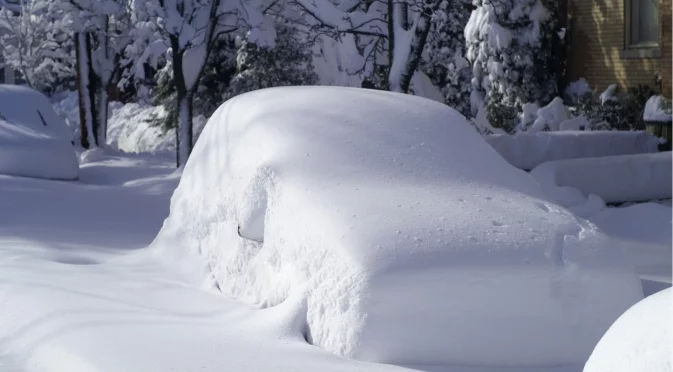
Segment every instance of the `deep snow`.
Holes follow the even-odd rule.
[[[404,371],[399,367],[356,362],[335,357],[306,344],[292,324],[292,304],[272,309],[258,310],[202,289],[141,248],[151,241],[168,213],[169,199],[180,174],[174,170],[172,160],[123,155],[111,156],[83,165],[81,182],[62,182],[0,176],[0,210],[13,212],[0,214],[0,369],[4,372],[99,372],[234,371]],[[650,237],[638,227],[670,225],[670,210],[652,214],[645,207],[636,217],[641,224],[627,223],[633,234],[616,225],[605,232],[619,231],[636,248],[638,237]],[[583,366],[561,368],[475,368],[434,365],[417,365],[419,370],[441,372],[580,372]],[[653,261],[666,267],[670,284],[670,261]]]
[[[106,156],[103,160],[82,166],[81,181],[68,183],[0,176],[0,210],[14,212],[0,214],[0,371],[16,365],[16,371],[29,372],[128,372],[205,371],[404,371],[399,367],[367,364],[335,357],[305,343],[291,316],[293,303],[262,311],[256,310],[230,299],[202,290],[160,263],[158,258],[141,249],[150,243],[168,212],[169,198],[180,175],[172,166],[172,162],[154,158],[125,156]]]
[[[629,306],[642,297],[640,285],[620,251],[593,226],[575,218],[549,200],[530,176],[512,167],[499,157],[456,111],[430,100],[378,91],[320,87],[274,88],[243,95],[227,102],[211,118],[193,152],[171,202],[171,213],[152,247],[162,256],[172,256],[185,270],[194,271],[208,285],[216,285],[224,293],[264,308],[289,303],[305,304],[295,310],[310,341],[334,353],[371,361],[472,365],[544,366],[582,363],[607,327]]]

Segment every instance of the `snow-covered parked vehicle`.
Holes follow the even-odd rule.
[[[225,294],[264,308],[279,305],[308,341],[334,353],[362,360],[410,365],[511,366],[583,365],[601,336],[624,311],[643,297],[639,279],[621,251],[593,225],[576,217],[550,200],[530,175],[511,166],[482,139],[461,114],[444,105],[423,98],[380,91],[331,87],[293,87],[262,90],[235,97],[220,107],[210,119],[196,145],[171,202],[170,213],[151,249]]]
[[[78,178],[79,170],[77,158],[72,141],[72,133],[62,118],[56,114],[47,98],[42,94],[28,87],[9,85],[0,85],[0,174],[40,178],[70,180]]]

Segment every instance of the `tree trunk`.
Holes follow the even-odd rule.
[[[86,41],[85,45],[86,47],[88,79],[88,83],[87,94],[88,92],[91,114],[91,126],[89,129],[93,135],[96,146],[102,147],[98,137],[99,123],[96,105],[96,97],[99,84],[99,78],[94,70],[92,54],[92,49],[91,33],[86,33]]]
[[[89,43],[88,38],[85,33],[75,33],[76,56],[78,97],[79,101],[80,125],[81,143],[84,148],[89,148],[96,145],[94,128],[95,112],[93,105],[92,93],[90,89],[91,64]]]
[[[185,165],[191,153],[193,145],[193,132],[192,128],[193,124],[193,92],[187,91],[183,97],[178,97],[179,106],[178,107],[178,120],[179,122],[177,130],[180,134],[175,137],[179,138],[177,145],[179,149],[178,152],[178,167]]]
[[[419,65],[424,47],[426,45],[427,39],[431,26],[431,18],[438,4],[432,4],[433,0],[426,0],[426,3],[423,9],[414,32],[414,35],[412,40],[408,59],[400,80],[400,88],[403,93],[408,93],[411,80]],[[435,1],[435,3],[439,3],[439,1]]]
[[[175,37],[171,37],[171,44],[173,47],[173,57],[172,61],[174,81],[176,86],[177,100],[178,120],[176,128],[176,166],[180,167],[185,165],[192,149],[192,138],[193,92],[187,88],[183,69],[183,61],[184,51],[179,51],[179,40]]]
[[[99,147],[104,148],[106,144],[107,127],[108,113],[109,98],[108,93],[108,84],[101,83],[98,87],[98,103],[98,131],[97,138]]]

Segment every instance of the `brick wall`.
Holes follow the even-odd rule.
[[[621,90],[640,84],[653,85],[655,71],[663,75],[663,93],[671,98],[671,49],[672,45],[671,34],[671,0],[660,0],[661,55],[655,58],[624,58],[623,53],[625,49],[625,23],[624,0],[567,0],[570,32],[570,42],[568,50],[568,79],[571,81],[584,76],[595,91],[602,92],[609,84],[617,83]]]

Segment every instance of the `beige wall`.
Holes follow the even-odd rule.
[[[568,0],[568,10],[571,33],[571,37],[568,54],[568,77],[571,81],[581,77],[585,77],[593,89],[600,92],[611,84],[616,83],[620,86],[620,90],[640,84],[653,85],[654,72],[663,74],[663,90],[665,95],[671,98],[671,0],[660,0],[661,51],[658,57],[626,59],[623,54],[625,49],[625,21],[624,0]]]

